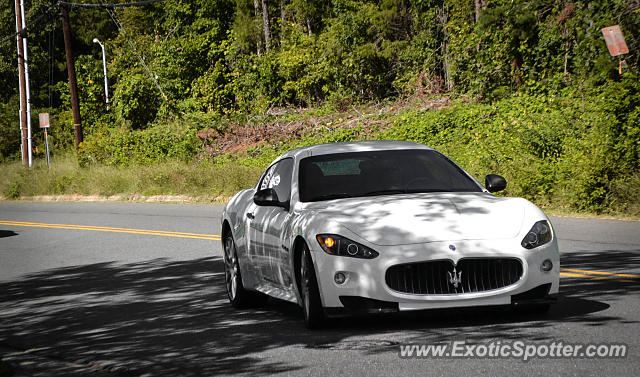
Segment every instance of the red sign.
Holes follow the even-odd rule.
[[[615,26],[603,28],[602,31],[608,48],[611,56],[616,56],[628,53],[629,51],[619,25],[615,25]]]
[[[39,120],[40,128],[48,128],[50,127],[49,114],[50,113],[39,113]]]

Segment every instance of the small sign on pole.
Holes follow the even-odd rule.
[[[50,127],[49,113],[40,113],[39,116],[39,120],[40,128],[44,129],[45,138],[46,154],[47,167],[50,169],[50,156],[48,140],[48,130]]]
[[[50,128],[49,113],[40,113],[39,116],[39,120],[40,128]]]
[[[608,27],[602,29],[603,34],[609,51],[612,56],[616,56],[628,53],[629,50],[619,25]]]

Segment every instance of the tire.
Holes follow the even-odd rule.
[[[230,235],[225,239],[224,248],[224,262],[225,286],[228,298],[232,306],[236,308],[245,308],[253,306],[257,306],[265,303],[268,298],[267,296],[258,292],[247,291],[244,287],[241,275],[239,261],[237,255],[235,243],[232,236]]]
[[[319,291],[314,267],[308,247],[305,244],[301,254],[300,267],[300,290],[302,301],[302,307],[304,315],[305,324],[307,328],[312,329],[322,328],[325,319]]]

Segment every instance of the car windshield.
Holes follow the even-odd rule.
[[[342,198],[425,192],[478,192],[483,191],[465,172],[440,153],[433,150],[389,150],[385,151],[374,151],[319,155],[305,158],[300,161],[299,178],[299,194],[301,202],[309,202]]]

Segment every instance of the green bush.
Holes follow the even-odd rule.
[[[193,160],[198,150],[195,124],[185,124],[181,121],[176,120],[155,125],[143,130],[132,130],[120,127],[105,130],[95,135],[88,135],[79,152],[79,159],[82,165],[97,161],[112,165],[146,164],[177,159],[185,161]]]
[[[21,138],[18,118],[19,104],[18,96],[13,96],[10,100],[5,103],[0,103],[0,162],[19,157],[20,155],[20,150]]]
[[[4,193],[5,197],[9,198],[10,199],[18,199],[20,196],[20,182],[18,181],[12,181],[6,188]]]
[[[142,73],[136,73],[122,78],[113,95],[113,110],[119,123],[128,127],[135,129],[144,129],[155,119],[161,104],[162,100],[158,91],[149,77]]]

